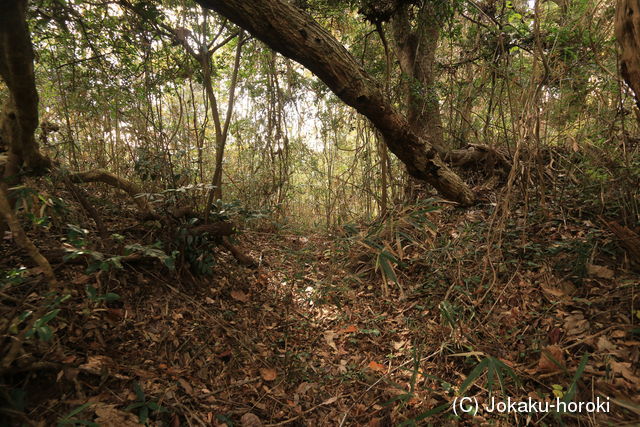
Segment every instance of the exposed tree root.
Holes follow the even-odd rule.
[[[122,190],[126,192],[133,200],[139,209],[143,219],[159,219],[159,216],[152,207],[142,195],[143,194],[137,185],[123,178],[119,177],[114,174],[104,170],[99,169],[89,171],[73,173],[69,177],[73,183],[78,183],[101,182]]]
[[[54,289],[59,286],[50,264],[26,235],[22,227],[14,213],[6,193],[6,187],[3,183],[0,187],[0,213],[8,225],[10,230],[17,245],[26,251],[29,255],[40,268],[42,272],[45,276],[49,283],[50,288]]]
[[[95,223],[101,238],[104,240],[108,238],[108,234],[101,217],[98,212],[85,196],[84,190],[75,185],[69,178],[67,174],[62,174],[62,178],[68,189],[78,201],[87,214],[93,219]]]
[[[101,182],[120,189],[124,191],[131,197],[138,207],[142,215],[143,219],[162,219],[141,195],[142,193],[137,185],[125,179],[119,177],[105,170],[93,170],[91,171],[80,172],[69,175],[69,184],[78,183]],[[219,240],[222,244],[242,265],[249,266],[256,266],[257,264],[252,258],[245,254],[228,240],[227,236],[235,234],[237,230],[232,222],[226,221],[219,221],[214,223],[200,225],[190,229],[189,233],[193,235],[198,235],[206,233]],[[183,207],[174,210],[171,214],[174,218],[181,218],[189,216],[198,217],[194,209],[190,207]],[[94,219],[100,230],[99,222],[99,215],[94,216],[90,211],[92,207],[87,201],[88,207],[79,199],[80,202]],[[135,261],[141,260],[135,257]],[[133,259],[125,261],[134,261],[134,257]]]
[[[214,237],[222,237],[231,235],[236,233],[236,229],[233,223],[226,221],[219,221],[214,223],[206,224],[194,227],[189,230],[189,234],[196,235],[207,233]]]
[[[245,254],[239,249],[231,243],[228,237],[224,236],[222,239],[222,243],[225,248],[230,252],[239,263],[245,266],[250,267],[257,267],[258,263],[251,257]]]
[[[468,144],[466,148],[462,149],[452,150],[443,155],[444,160],[453,166],[466,168],[475,167],[479,167],[487,171],[501,170],[507,173],[511,170],[512,165],[506,155],[488,146],[480,144]]]

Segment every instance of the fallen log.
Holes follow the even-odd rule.
[[[610,230],[616,237],[621,247],[626,251],[630,261],[636,268],[640,268],[640,236],[636,233],[628,228],[613,221],[605,222]]]
[[[236,233],[238,231],[232,222],[226,221],[219,221],[214,223],[200,225],[189,229],[189,234],[194,235],[198,235],[202,234],[207,233],[213,237],[220,237],[229,236]]]

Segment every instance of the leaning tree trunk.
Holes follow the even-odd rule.
[[[616,5],[615,28],[615,35],[620,47],[620,73],[634,93],[636,104],[640,109],[640,0],[618,0]]]
[[[466,206],[474,203],[474,194],[460,178],[444,164],[433,147],[410,128],[406,119],[393,108],[376,82],[335,38],[307,14],[284,0],[256,0],[249,2],[242,0],[196,0],[204,7],[212,9],[226,17],[278,52],[302,64],[317,76],[343,101],[368,118],[380,132],[389,148],[405,165],[412,176],[429,182],[445,197]]]

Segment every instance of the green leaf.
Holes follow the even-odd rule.
[[[87,274],[91,274],[99,270],[100,264],[96,262],[94,262],[87,267],[86,272]]]
[[[37,327],[37,332],[39,337],[41,340],[46,342],[52,339],[53,335],[52,331],[50,327],[46,325],[45,325],[38,328]]]
[[[140,401],[144,402],[146,399],[145,395],[143,391],[138,382],[135,382],[134,385],[134,391],[139,401]]]
[[[385,277],[391,280],[397,284],[398,280],[396,275],[387,257],[385,256],[383,251],[378,255],[377,262],[381,268]]]
[[[60,309],[57,309],[53,310],[48,313],[39,320],[43,325],[47,323],[54,318],[55,318],[60,311]]]
[[[27,310],[22,313],[18,317],[19,322],[21,322],[23,321],[27,318],[32,314],[32,312],[31,310]]]
[[[486,358],[480,362],[471,372],[468,376],[466,380],[461,385],[458,394],[462,395],[467,389],[481,374],[484,369],[489,363],[489,359]]]
[[[131,404],[124,408],[125,411],[130,411],[130,410],[139,408],[146,405],[146,403],[144,402],[138,402]]]
[[[563,402],[570,402],[576,394],[577,388],[577,384],[585,369],[589,358],[589,353],[585,353],[582,357],[572,380],[572,382],[567,391],[563,399]]]
[[[91,300],[95,300],[97,296],[97,290],[94,286],[90,285],[86,285],[86,292]]]
[[[386,258],[390,261],[396,264],[399,264],[399,260],[392,254],[385,250],[381,250],[380,255]]]
[[[441,413],[445,411],[452,406],[450,403],[445,403],[445,404],[438,406],[427,411],[419,415],[415,418],[410,420],[405,421],[399,424],[399,426],[411,426],[416,425],[416,421],[420,421],[425,419],[431,416]]]
[[[139,419],[140,423],[145,424],[146,424],[147,420],[148,420],[149,410],[148,406],[145,405],[141,407],[141,408],[138,415],[139,415]]]
[[[165,265],[165,266],[171,270],[175,270],[175,260],[174,256],[167,256],[163,261]]]
[[[88,402],[84,404],[73,410],[69,413],[67,414],[66,418],[69,418],[74,416],[78,414],[87,408],[94,404],[94,402]]]
[[[110,302],[118,300],[121,298],[118,294],[114,293],[106,293],[103,298],[106,302]]]

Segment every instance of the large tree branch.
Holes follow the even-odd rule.
[[[429,142],[421,138],[410,129],[406,119],[396,111],[386,99],[383,92],[376,82],[332,35],[303,11],[283,0],[256,0],[249,2],[242,0],[195,0],[202,6],[216,11],[247,31],[273,49],[303,65],[317,76],[344,102],[368,118],[382,135],[389,148],[406,166],[410,174],[431,184],[445,197],[467,206],[474,202],[474,195],[462,180],[444,164]]]
[[[138,207],[142,215],[143,219],[158,219],[159,217],[155,212],[151,205],[148,203],[143,194],[136,184],[107,171],[101,169],[74,173],[69,176],[70,181],[74,183],[80,183],[101,182],[122,190],[127,193]]]

